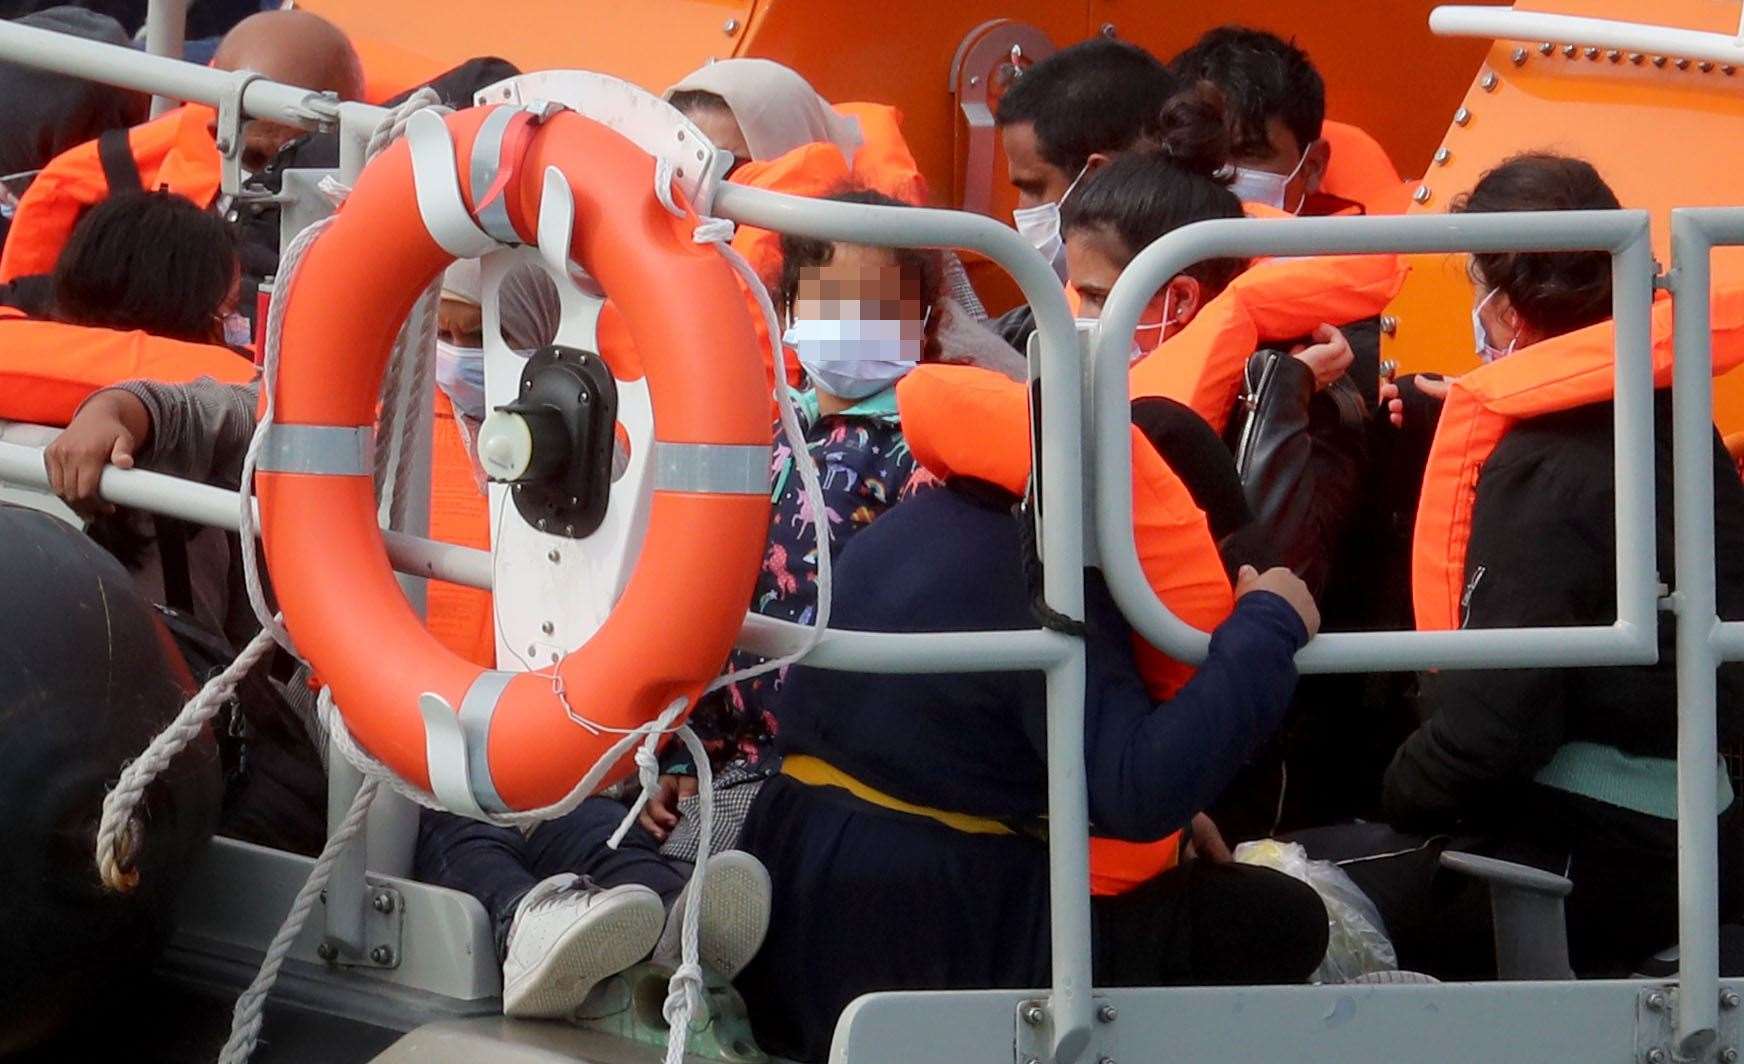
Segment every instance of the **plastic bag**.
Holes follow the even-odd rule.
[[[1309,860],[1301,844],[1265,839],[1238,845],[1232,854],[1236,862],[1274,869],[1310,885],[1319,895],[1328,913],[1329,939],[1326,956],[1311,978],[1314,983],[1345,983],[1360,976],[1397,970],[1397,953],[1385,930],[1384,922],[1376,906],[1348,875],[1332,862]]]

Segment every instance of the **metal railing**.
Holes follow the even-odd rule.
[[[982,252],[1013,274],[1037,314],[1042,418],[1040,455],[1045,521],[1039,541],[1048,607],[1068,617],[1082,617],[1086,512],[1119,606],[1140,634],[1183,661],[1202,659],[1208,638],[1168,612],[1139,569],[1131,522],[1127,350],[1142,306],[1172,274],[1208,256],[1340,252],[1605,249],[1615,269],[1617,346],[1618,623],[1607,627],[1437,633],[1326,634],[1313,641],[1298,658],[1304,671],[1651,664],[1657,653],[1649,317],[1653,274],[1646,215],[1637,212],[1581,214],[1209,222],[1182,229],[1140,253],[1117,284],[1105,309],[1088,426],[1077,339],[1055,275],[1040,256],[1010,229],[987,218],[950,211],[845,205],[726,185],[716,197],[715,211],[736,221],[817,238],[896,246],[966,247]],[[1674,213],[1679,360],[1676,382],[1679,663],[1679,765],[1682,976],[1678,1028],[1686,1051],[1710,1046],[1716,1030],[1714,664],[1744,654],[1744,625],[1719,625],[1714,613],[1706,252],[1715,243],[1744,242],[1744,215],[1737,211],[1683,211]],[[1052,977],[1049,1057],[1063,1062],[1081,1060],[1096,1040],[1088,877],[1088,814],[1084,760],[1084,645],[1079,639],[1041,629],[1020,632],[917,634],[830,632],[809,662],[820,667],[875,671],[1040,669],[1046,672]],[[315,129],[344,125],[353,166],[358,132],[383,113],[282,86],[10,24],[0,24],[0,59],[217,105],[229,98],[246,114]],[[153,482],[109,475],[103,485],[133,505],[156,509]],[[744,645],[774,645],[786,636],[782,625],[747,624]],[[1083,454],[1086,427],[1095,457],[1093,508],[1084,508]],[[1399,995],[1457,993],[1453,988],[1390,988]]]
[[[1526,11],[1504,6],[1439,6],[1430,13],[1429,28],[1438,35],[1527,42],[1567,42],[1631,53],[1701,60],[1730,64],[1744,63],[1744,17],[1742,13],[1738,36],[1637,22]]]

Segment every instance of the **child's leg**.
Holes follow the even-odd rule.
[[[590,798],[566,816],[540,824],[526,839],[526,856],[531,874],[536,878],[568,872],[585,876],[603,888],[635,883],[653,889],[669,907],[686,885],[690,864],[665,858],[659,852],[658,843],[638,825],[632,825],[616,851],[606,844],[627,813],[627,806],[607,798]]]
[[[423,881],[471,894],[483,904],[492,921],[496,944],[501,957],[518,902],[545,876],[531,871],[527,840],[518,830],[491,825],[458,816],[426,809],[422,811],[414,860],[414,876]]]

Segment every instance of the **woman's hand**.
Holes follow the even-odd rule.
[[[1379,390],[1379,407],[1386,411],[1389,419],[1395,427],[1404,427],[1404,406],[1399,384],[1395,381],[1383,381]],[[1416,375],[1411,378],[1413,385],[1419,393],[1439,402],[1445,402],[1450,392],[1450,381],[1446,378]]]
[[[1243,565],[1238,572],[1235,595],[1238,600],[1248,594],[1260,591],[1270,592],[1284,599],[1298,614],[1311,638],[1319,631],[1320,616],[1312,595],[1303,580],[1286,567],[1274,567],[1261,574],[1253,566]]]
[[[658,841],[664,842],[679,822],[678,804],[684,798],[696,795],[698,788],[696,777],[668,774],[660,777],[656,788],[650,795],[638,819],[639,824]]]
[[[1342,377],[1353,361],[1354,355],[1348,341],[1340,330],[1329,324],[1323,323],[1313,331],[1314,344],[1295,349],[1291,354],[1310,368],[1314,374],[1317,390],[1323,389]]]
[[[112,513],[115,507],[99,498],[99,487],[103,471],[109,464],[125,470],[134,467],[134,453],[148,431],[149,418],[143,403],[129,392],[111,389],[100,392],[82,406],[66,429],[44,450],[44,463],[53,492],[77,512],[88,517]]]
[[[1207,814],[1199,813],[1192,818],[1189,829],[1189,839],[1192,852],[1198,858],[1216,864],[1226,864],[1232,862],[1233,858],[1231,851],[1217,826]]]

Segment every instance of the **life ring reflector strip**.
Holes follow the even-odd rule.
[[[469,165],[485,124],[505,108],[476,108],[438,119],[447,137],[403,137],[369,164],[334,222],[310,248],[288,293],[271,433],[257,480],[266,561],[291,635],[332,693],[356,742],[399,774],[460,811],[505,812],[543,807],[561,800],[626,730],[642,726],[677,702],[693,705],[726,658],[750,600],[768,532],[769,403],[759,350],[736,275],[715,249],[695,242],[696,214],[675,215],[655,196],[655,160],[603,125],[568,111],[536,121],[502,118],[505,177]],[[654,407],[655,478],[640,559],[612,613],[591,639],[550,666],[543,646],[540,672],[488,671],[442,648],[406,603],[382,548],[367,445],[383,370],[399,328],[418,296],[457,255],[491,250],[476,220],[441,206],[443,172],[465,212],[473,212],[485,176],[520,240],[535,239],[547,174],[559,174],[574,205],[568,255],[606,290],[642,360]],[[623,778],[634,762],[623,756],[601,782]],[[439,168],[427,145],[448,142]]]

